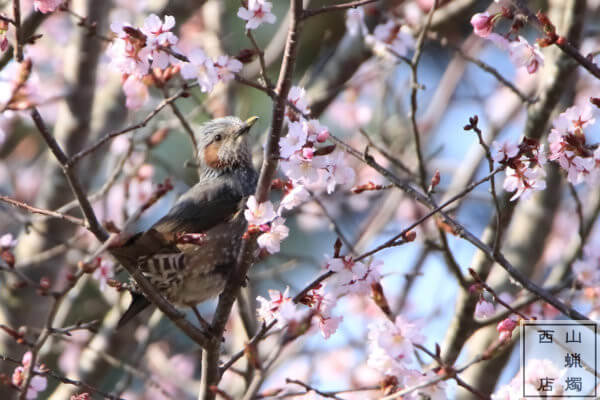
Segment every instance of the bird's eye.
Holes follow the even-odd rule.
[[[222,136],[219,134],[217,134],[214,138],[215,141],[220,141],[222,140]]]

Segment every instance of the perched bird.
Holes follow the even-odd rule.
[[[242,236],[246,229],[246,221],[243,214],[246,198],[255,192],[258,175],[252,164],[251,155],[246,135],[259,117],[251,117],[244,122],[236,117],[229,116],[204,123],[197,134],[198,162],[200,169],[200,180],[178,199],[168,213],[147,231],[133,236],[120,250],[133,254],[142,273],[166,299],[175,305],[193,307],[197,304],[218,295],[223,289],[230,270],[234,267]],[[133,281],[132,303],[119,321],[118,327],[122,326],[150,304]],[[178,243],[177,238],[184,233],[204,233],[202,244]]]

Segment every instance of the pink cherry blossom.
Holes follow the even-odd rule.
[[[553,127],[548,137],[550,152],[549,159],[558,162],[561,167],[566,171],[569,182],[576,184],[581,182],[586,179],[590,179],[597,175],[598,164],[596,161],[595,155],[588,146],[585,133],[584,128],[593,124],[595,121],[591,107],[587,105],[582,108],[575,106],[569,108],[558,116],[553,122]]]
[[[148,88],[138,77],[134,75],[130,75],[126,80],[123,85],[123,91],[126,97],[126,104],[127,108],[134,110],[140,109],[148,100],[149,96]]]
[[[380,277],[380,270],[383,263],[377,260],[372,260],[366,264],[361,262],[354,261],[351,257],[346,256],[342,258],[328,258],[325,269],[336,273],[328,279],[328,289],[335,297],[347,294],[354,294],[365,295],[371,293],[371,285],[379,281]]]
[[[536,167],[532,169],[524,166],[521,168],[516,170],[511,168],[506,168],[506,177],[503,186],[506,191],[515,193],[510,200],[513,201],[522,196],[526,200],[535,191],[546,189],[546,183],[544,179],[546,174],[543,168]]]
[[[285,327],[288,323],[301,320],[305,316],[304,312],[300,310],[289,295],[289,287],[287,287],[283,294],[277,290],[268,290],[270,300],[258,295],[257,300],[260,304],[257,313],[258,319],[266,324],[268,324],[277,319],[277,326],[281,328]]]
[[[491,150],[493,160],[497,162],[501,162],[506,161],[514,157],[518,154],[519,150],[518,144],[513,142],[507,141],[502,142],[501,144],[493,140],[492,145],[492,152]]]
[[[16,367],[12,374],[11,381],[15,386],[20,387],[24,384],[25,378],[25,371],[30,367],[32,359],[32,353],[29,351],[23,355],[21,362],[21,366]],[[37,398],[39,393],[45,391],[47,387],[47,377],[39,375],[34,375],[30,381],[27,389],[26,398],[30,400]],[[39,372],[40,369],[34,368],[34,372]]]
[[[494,26],[493,21],[493,17],[489,16],[491,15],[487,11],[483,13],[477,13],[472,16],[470,22],[473,27],[475,34],[481,37],[486,38],[491,32]]]
[[[512,333],[516,326],[518,325],[516,321],[510,318],[507,318],[497,324],[497,328],[496,328],[500,335],[499,336],[500,341],[504,342],[510,339],[512,335]]]
[[[13,238],[13,235],[10,233],[3,234],[5,235],[0,236],[0,249],[7,249],[15,247],[17,243],[17,239]]]
[[[329,130],[326,126],[322,124],[316,119],[311,119],[309,120],[303,120],[303,123],[306,127],[308,134],[308,140],[312,142],[316,141],[320,143],[326,141],[329,136]]]
[[[276,19],[275,15],[271,13],[272,3],[264,0],[248,0],[247,8],[245,7],[240,7],[238,11],[237,16],[242,19],[247,21],[245,28],[248,30],[252,30],[258,28],[263,23],[268,23],[272,24],[275,23]]]
[[[573,264],[573,273],[579,282],[586,287],[595,287],[600,286],[600,251],[596,245],[591,243],[584,247],[582,259],[576,260]]]
[[[517,67],[526,67],[528,72],[532,74],[536,72],[538,68],[544,64],[544,59],[537,43],[532,47],[527,40],[521,36],[519,36],[517,41],[510,43],[509,50],[510,58]]]
[[[270,230],[262,234],[257,238],[257,242],[260,248],[266,249],[271,255],[280,251],[280,245],[281,241],[288,237],[289,233],[289,228],[284,225],[285,219],[278,217],[271,222]]]
[[[234,79],[236,73],[239,73],[242,69],[243,65],[240,61],[235,58],[225,55],[220,55],[215,63],[215,67],[217,72],[218,79],[225,83],[230,81]]]
[[[306,143],[308,135],[307,126],[303,123],[299,121],[290,122],[288,126],[288,131],[287,135],[279,139],[280,153],[281,158],[289,158],[293,154],[301,149]]]
[[[494,305],[491,303],[487,301],[480,299],[482,300],[479,300],[476,306],[474,314],[476,318],[483,318],[492,316],[495,310]]]
[[[302,114],[306,114],[310,112],[308,105],[308,100],[306,96],[306,92],[305,89],[297,86],[293,86],[288,93],[288,101],[294,105]],[[294,118],[290,118],[290,113],[295,114],[295,110],[288,109],[286,116],[289,120]]]
[[[373,47],[374,53],[380,56],[386,56],[390,50],[394,56],[406,56],[410,50],[414,49],[415,41],[411,29],[404,25],[401,25],[397,22],[393,20],[388,20],[385,24],[381,24],[375,27],[372,35],[368,35],[366,39],[367,43]]]
[[[303,185],[294,185],[293,189],[288,192],[283,198],[280,203],[280,211],[277,213],[281,214],[282,209],[290,210],[297,207],[302,204],[306,202],[310,199],[310,194]]]
[[[198,48],[191,51],[187,58],[191,61],[190,62],[181,64],[181,74],[184,79],[197,79],[197,80],[202,92],[210,92],[218,81],[218,74],[213,62],[202,49]]]
[[[273,205],[270,201],[264,202],[259,204],[256,199],[257,198],[253,195],[248,198],[247,203],[248,208],[244,211],[244,215],[249,224],[258,226],[264,224],[268,223],[277,217],[277,215],[274,210]]]
[[[173,48],[178,41],[178,37],[169,31],[175,26],[175,20],[173,16],[166,15],[163,23],[157,15],[152,14],[145,19],[141,31],[147,36],[147,45],[151,51],[150,55],[152,59],[152,67],[157,68],[164,69],[171,63],[176,63],[177,59],[164,50],[164,48]]]
[[[42,13],[49,13],[54,11],[60,6],[63,1],[64,0],[34,0],[33,4],[34,8],[35,9]]]
[[[108,260],[102,259],[99,266],[96,269],[93,274],[93,278],[99,281],[99,286],[101,291],[104,291],[107,287],[107,280],[114,278],[114,266],[113,262]]]
[[[47,380],[46,376],[34,375],[30,381],[29,387],[27,391],[26,398],[29,399],[35,399],[38,397],[39,393],[45,391],[47,387]]]
[[[316,156],[310,159],[306,158],[301,155],[294,154],[287,160],[282,160],[280,164],[283,171],[293,182],[295,184],[297,183],[306,185],[318,183],[320,176],[319,171],[326,167],[328,164],[327,156]]]
[[[345,153],[341,151],[336,151],[329,156],[330,164],[327,168],[328,173],[326,177],[327,192],[332,193],[337,185],[350,186],[355,182],[355,171],[345,163]]]
[[[507,38],[503,36],[493,32],[492,32],[488,34],[487,39],[497,46],[499,48],[502,50],[508,51],[510,47],[510,43]]]
[[[151,49],[146,46],[146,38],[143,33],[127,23],[117,22],[111,23],[111,30],[118,35],[108,48],[107,52],[111,60],[109,64],[124,74],[132,74],[141,77],[147,74],[149,70],[150,64],[149,58],[151,54]],[[127,29],[131,32],[137,32],[134,34],[128,33]]]
[[[403,398],[416,400],[419,399],[426,398],[430,400],[446,400],[448,397],[446,393],[447,383],[443,379],[433,384],[428,384],[416,390]],[[430,370],[425,373],[419,373],[421,372],[407,374],[407,378],[404,384],[408,387],[413,387],[435,381],[439,376],[434,372]]]
[[[415,344],[423,344],[424,338],[421,333],[421,328],[416,324],[408,321],[399,315],[394,322],[385,319],[369,325],[368,342],[369,340],[369,355],[368,364],[373,368],[378,370],[384,374],[399,375],[406,371],[414,359]]]

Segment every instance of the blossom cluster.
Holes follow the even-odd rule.
[[[369,352],[368,365],[386,375],[396,377],[400,386],[411,387],[433,381],[437,376],[434,371],[421,372],[413,368],[415,350],[415,346],[423,344],[425,337],[421,334],[422,330],[418,323],[411,322],[398,315],[394,321],[385,319],[369,325],[368,339],[369,345]],[[404,397],[410,399],[417,399],[423,396],[433,399],[446,399],[446,384],[443,380],[433,384],[427,385]]]
[[[350,256],[335,258],[329,258],[325,266],[326,271],[331,271],[336,273],[328,280],[329,285],[328,287],[330,291],[335,297],[339,297],[348,294],[368,295],[371,291],[371,285],[378,282],[381,278],[380,271],[383,262],[378,260],[373,260],[367,263],[353,260]]]
[[[256,230],[262,233],[257,238],[258,247],[266,249],[271,255],[280,251],[280,243],[289,235],[289,228],[284,225],[285,221],[279,214],[275,213],[273,205],[270,201],[259,203],[254,196],[250,196],[247,202],[247,208],[244,212],[245,217],[248,222],[248,231]]]
[[[30,368],[32,359],[32,353],[29,351],[23,355],[20,366],[16,367],[12,375],[11,383],[17,387],[21,387],[25,382],[25,371]],[[47,377],[39,375],[34,375],[30,380],[26,395],[26,399],[30,400],[37,398],[39,392],[45,391],[47,387]],[[33,372],[40,372],[37,368]]]
[[[115,22],[110,25],[116,37],[108,48],[108,54],[111,60],[110,64],[123,75],[123,89],[127,99],[127,106],[132,109],[139,109],[149,99],[148,84],[167,81],[180,70],[182,78],[197,80],[198,84],[203,92],[210,92],[218,82],[228,82],[234,78],[234,74],[240,72],[243,64],[238,60],[226,55],[221,55],[215,60],[209,58],[201,48],[192,49],[187,56],[181,53],[177,47],[178,37],[170,31],[175,25],[174,17],[166,15],[163,22],[156,14],[151,14],[144,22],[140,29],[128,23]]]
[[[336,331],[343,318],[340,316],[333,316],[331,312],[336,302],[335,298],[330,294],[324,292],[324,286],[319,287],[311,290],[301,299],[301,303],[309,307],[308,309],[299,304],[294,303],[293,299],[289,295],[289,287],[282,293],[277,290],[269,290],[269,300],[259,295],[257,299],[260,304],[257,314],[259,319],[267,324],[277,319],[277,326],[280,328],[285,328],[296,333],[300,333],[298,328],[302,329],[302,322],[313,318],[317,320],[320,329],[324,338],[327,339]]]
[[[415,41],[411,29],[406,25],[395,19],[391,19],[375,27],[372,34],[370,34],[364,20],[365,14],[362,8],[349,9],[346,14],[346,27],[349,34],[354,36],[360,34],[365,37],[365,43],[373,50],[374,54],[384,58],[404,56],[415,47]]]
[[[578,184],[585,180],[590,181],[596,180],[600,163],[600,148],[593,149],[587,142],[584,128],[594,124],[595,120],[592,114],[592,109],[589,104],[583,107],[572,106],[558,116],[553,122],[553,127],[548,138],[550,152],[548,159],[558,162],[561,167],[567,172],[568,181],[574,184]]]
[[[551,391],[542,391],[540,384],[544,378],[554,381],[558,381],[563,374],[550,360],[531,359],[525,367],[525,371],[520,370],[510,383],[501,387],[498,391],[490,396],[494,400],[514,400],[522,398],[524,393],[539,393],[540,397],[545,396],[549,396],[560,397],[563,393],[563,386],[559,384],[553,385]]]
[[[330,135],[328,128],[315,119],[308,119],[304,117],[309,111],[305,90],[299,87],[292,87],[288,95],[288,100],[296,108],[288,107],[286,114],[286,120],[288,124],[288,134],[280,139],[279,144],[281,160],[281,167],[284,173],[291,181],[291,189],[300,186],[305,186],[315,190],[326,189],[328,193],[332,193],[338,184],[349,186],[353,184],[355,177],[354,170],[345,163],[344,153],[333,146],[316,147],[328,139]],[[304,193],[303,189],[298,189],[296,193]],[[286,203],[291,204],[290,199]]]
[[[248,30],[252,30],[258,28],[263,23],[268,23],[272,24],[275,23],[276,19],[275,15],[271,13],[272,3],[264,0],[248,0],[246,7],[240,7],[238,11],[237,16],[242,19],[247,21],[245,28]]]
[[[583,257],[573,263],[573,272],[577,280],[586,288],[595,288],[600,286],[600,250],[595,244],[591,243],[584,247],[583,252]]]
[[[557,162],[566,173],[568,181],[574,185],[585,181],[589,183],[598,181],[600,173],[600,148],[596,145],[588,145],[584,128],[595,123],[591,106],[587,105],[584,107],[572,106],[558,116],[553,122],[553,127],[548,137],[549,147],[549,154],[545,153],[544,146],[539,144],[536,140],[525,138],[519,144],[509,141],[492,143],[492,156],[495,161],[507,166],[504,184],[504,189],[515,193],[511,200],[515,200],[519,197],[527,198],[533,191],[545,189],[545,173],[543,166],[547,160]]]
[[[533,192],[545,189],[546,185],[545,178],[546,174],[543,166],[546,162],[546,156],[544,150],[544,146],[534,139],[527,138],[523,138],[520,144],[509,142],[499,143],[495,141],[492,144],[492,158],[497,162],[506,165],[506,176],[503,186],[506,191],[511,192],[515,192],[510,200],[513,201],[520,197],[527,199]]]
[[[505,11],[491,14],[487,11],[483,13],[477,13],[473,15],[470,21],[476,35],[489,40],[503,50],[508,51],[509,57],[516,67],[525,67],[529,74],[534,74],[544,63],[544,59],[538,44],[532,45],[523,37],[519,36],[514,40],[509,40],[509,35],[503,36],[492,31],[494,26],[500,19],[506,15]]]

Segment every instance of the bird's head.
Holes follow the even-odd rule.
[[[197,139],[198,143],[198,154],[199,160],[203,166],[216,170],[222,170],[247,165],[251,165],[251,153],[248,146],[247,139],[247,134],[258,119],[256,116],[251,117],[244,121],[236,117],[229,116],[212,120],[203,124],[200,128]]]

